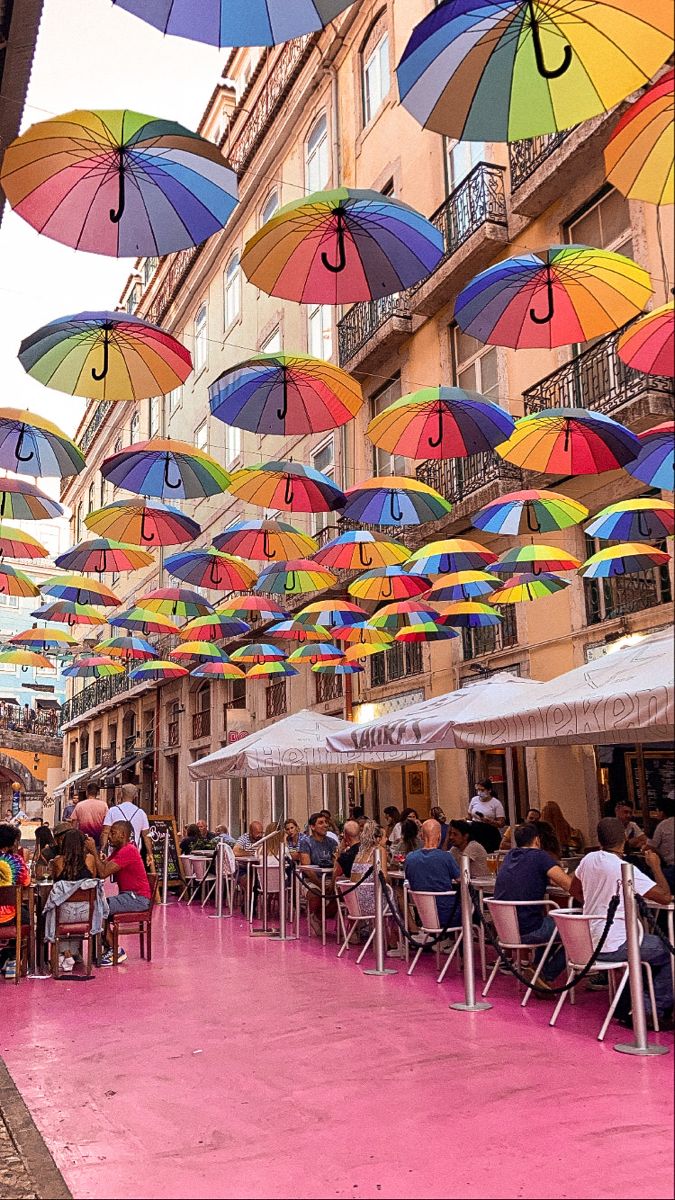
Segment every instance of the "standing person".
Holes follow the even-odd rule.
[[[491,780],[487,778],[477,782],[476,793],[472,798],[468,807],[468,813],[469,819],[476,819],[486,821],[500,828],[506,826],[506,818],[503,806],[494,793],[494,789]]]
[[[112,823],[109,827],[109,841],[112,848],[112,855],[106,860],[98,856],[96,866],[98,875],[104,879],[112,876],[119,887],[119,895],[108,897],[108,911],[111,918],[116,912],[144,912],[150,907],[152,892],[142,859],[134,839],[134,829],[129,821],[121,820]],[[110,939],[110,929],[108,924],[103,938],[106,951],[101,960],[100,966],[109,967],[114,965]],[[126,961],[127,955],[123,948],[119,948],[118,963]]]
[[[451,820],[449,825],[448,838],[451,853],[457,865],[461,866],[461,855],[467,855],[470,861],[470,878],[486,878],[489,874],[487,858],[487,853],[483,845],[472,838],[472,824],[463,820]]]
[[[100,844],[101,836],[108,811],[108,807],[105,801],[100,797],[98,784],[92,783],[87,785],[85,799],[80,801],[76,804],[71,817],[74,826],[86,837],[91,837],[98,848]]]
[[[21,832],[17,827],[7,824],[0,824],[0,886],[27,887],[31,881],[31,876],[20,849]],[[0,970],[8,981],[16,980],[16,941],[3,943],[0,949]],[[0,925],[11,925],[15,922],[16,910],[14,905],[1,905],[0,910]],[[23,923],[29,920],[29,909],[22,905],[21,917]]]
[[[131,825],[133,841],[139,851],[142,844],[145,848],[150,869],[154,866],[154,858],[152,842],[149,832],[149,822],[147,814],[137,803],[138,789],[135,784],[128,783],[121,786],[120,791],[120,802],[112,804],[106,814],[100,838],[100,847],[102,851],[106,848],[109,838],[112,825],[121,822],[127,822]]]

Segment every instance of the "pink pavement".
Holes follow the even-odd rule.
[[[521,1010],[511,981],[500,978],[493,990],[493,1010],[475,1015],[451,1011],[447,1004],[461,998],[461,980],[453,969],[442,986],[435,984],[434,960],[425,956],[410,980],[397,960],[398,975],[385,978],[365,976],[352,960],[337,960],[334,941],[323,950],[315,939],[283,944],[248,937],[241,919],[210,920],[202,911],[174,905],[156,912],[154,962],[139,961],[137,937],[126,945],[130,960],[121,968],[97,971],[94,983],[22,982],[19,987],[0,983],[0,1051],[76,1200],[92,1197],[172,1198],[344,1198],[379,1200],[470,1198],[668,1197],[672,1195],[672,1036],[658,1035],[671,1049],[667,1057],[643,1059],[618,1055],[611,1046],[627,1034],[614,1024],[603,1046],[596,1041],[605,995],[581,994],[576,1008],[565,1006],[557,1029],[547,1027],[552,1003],[534,1001]]]

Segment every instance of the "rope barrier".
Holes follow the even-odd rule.
[[[658,910],[654,910],[644,901],[643,897],[636,893],[636,901],[639,913],[646,921],[649,928],[649,932],[657,937],[666,947],[671,955],[675,957],[675,947],[658,924]]]
[[[446,939],[450,930],[458,928],[456,923],[460,906],[460,898],[458,892],[454,898],[454,905],[451,917],[448,923],[435,935],[427,934],[425,942],[421,943],[416,939],[416,935],[411,935],[410,931],[405,927],[405,923],[400,914],[391,888],[383,873],[380,873],[380,882],[391,914],[398,928],[411,947],[417,950],[422,946],[432,948],[438,943]]]
[[[298,871],[295,861],[290,859],[291,872],[296,879],[305,890],[319,896],[325,896],[328,894],[310,882],[304,879],[302,872]],[[347,895],[359,888],[373,873],[373,866],[371,865],[359,881],[349,886],[340,889],[340,896]],[[330,898],[334,898],[333,893]]]

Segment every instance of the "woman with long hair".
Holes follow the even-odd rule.
[[[396,859],[404,859],[410,853],[420,848],[422,844],[419,834],[419,826],[416,820],[408,818],[402,822],[401,831],[401,836],[391,847],[392,857]]]
[[[51,871],[51,861],[55,846],[53,834],[49,826],[42,824],[35,829],[35,847],[30,866],[32,877],[37,880],[41,880],[47,877]]]
[[[564,816],[560,807],[556,802],[550,801],[545,804],[541,813],[541,820],[552,826],[559,841],[563,856],[583,850],[584,840],[581,831],[571,826]]]
[[[54,879],[74,882],[96,878],[97,872],[95,855],[87,847],[87,840],[79,830],[73,829],[65,834],[61,842],[60,853],[52,860],[52,871]],[[81,959],[81,938],[64,939],[60,942],[59,961],[60,969],[67,973],[72,972],[76,959]],[[67,901],[59,907],[59,918],[65,922],[77,922],[87,920],[89,913],[89,903]]]

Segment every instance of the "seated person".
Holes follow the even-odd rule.
[[[46,879],[51,873],[51,861],[53,857],[52,851],[56,852],[54,837],[50,828],[46,825],[39,825],[35,831],[35,847],[31,864],[31,875],[36,880]]]
[[[207,822],[201,819],[196,822],[200,837],[207,843],[211,843],[214,838],[214,833],[209,830]]]
[[[310,833],[302,837],[300,848],[300,862],[303,867],[332,868],[338,847],[336,840],[328,835],[328,823],[325,816],[317,812],[311,815],[308,822]],[[322,932],[319,916],[321,909],[321,898],[317,891],[321,886],[321,876],[311,871],[306,871],[303,876],[310,885],[307,895],[308,910],[310,915],[310,924],[314,933],[321,936]],[[335,901],[331,899],[326,906],[326,916],[335,916],[336,911]],[[325,885],[326,892],[332,892],[332,880]]]
[[[97,875],[95,847],[76,829],[72,829],[64,835],[58,853],[52,861],[53,880],[71,882],[94,879]],[[81,937],[61,940],[59,947],[59,965],[61,970],[67,973],[73,972],[75,961],[81,961]],[[90,906],[84,902],[73,902],[65,901],[59,908],[60,920],[76,922],[87,920]]]
[[[539,835],[541,849],[548,853],[560,863],[562,856],[562,848],[554,827],[546,820],[540,819],[533,822]]]
[[[472,824],[463,820],[451,820],[449,825],[448,836],[450,852],[459,867],[461,855],[467,855],[470,861],[470,878],[486,878],[489,874],[486,850],[482,844],[472,838]]]
[[[494,895],[494,900],[513,901],[534,901],[530,904],[517,908],[521,940],[525,944],[547,941],[555,930],[555,924],[552,918],[541,905],[548,887],[552,884],[569,893],[572,879],[562,868],[553,856],[542,849],[537,826],[531,823],[516,827],[514,832],[515,848],[508,853],[496,876]],[[565,954],[561,945],[554,945],[546,960],[538,984],[543,980],[550,983],[559,975],[565,964]],[[543,952],[541,947],[535,955],[535,963],[539,960]]]
[[[487,854],[491,854],[495,853],[499,850],[501,842],[501,830],[495,825],[490,822],[483,820],[473,820],[468,823],[471,825],[471,839],[480,843],[485,849]]]
[[[560,807],[556,802],[550,801],[544,805],[541,816],[541,820],[548,823],[552,827],[559,842],[562,856],[568,856],[581,853],[584,848],[584,839],[580,830],[571,826],[564,816]]]
[[[430,892],[446,892],[455,889],[460,872],[456,862],[451,854],[440,849],[441,829],[440,823],[434,819],[428,819],[421,825],[422,847],[408,854],[405,861],[404,871],[406,880],[413,891]],[[436,902],[439,920],[442,927],[452,924],[459,924],[461,911],[458,892],[455,897],[447,896],[440,897]]]
[[[214,838],[215,842],[224,842],[231,847],[234,847],[236,839],[230,835],[228,827],[222,823],[216,826]]]
[[[393,861],[403,862],[408,855],[414,851],[420,849],[422,845],[422,840],[420,836],[420,827],[418,821],[412,818],[406,818],[401,824],[401,837],[391,843],[391,853]]]
[[[119,894],[108,898],[109,918],[120,912],[146,912],[150,906],[152,891],[140,853],[135,844],[133,827],[126,821],[116,821],[110,826],[109,841],[114,850],[107,861],[98,856],[96,866],[98,875],[103,879],[112,877],[119,887]],[[102,958],[100,965],[108,967],[113,965],[109,925],[104,934],[105,953]],[[120,948],[117,962],[124,962],[127,958],[126,952]]]
[[[199,829],[195,822],[187,826],[185,837],[180,842],[180,850],[181,854],[186,855],[192,853],[193,849],[198,848],[203,849],[205,846],[198,844],[202,841]]]
[[[627,961],[626,925],[621,884],[621,863],[624,856],[626,841],[626,827],[622,819],[605,817],[598,823],[597,832],[600,849],[587,854],[577,866],[571,885],[571,895],[583,904],[584,913],[598,914],[598,919],[591,922],[591,938],[596,946],[604,926],[608,906],[618,887],[620,902],[598,961]],[[651,964],[655,997],[659,1019],[672,1017],[673,994],[670,956],[668,950],[655,935],[645,933],[640,946],[641,960]],[[665,905],[672,900],[670,889],[661,869],[659,857],[653,850],[645,849],[644,854],[645,861],[654,874],[653,881],[637,868],[633,868],[635,892],[646,899]],[[623,1009],[623,1022],[629,1024],[628,999]]]
[[[649,842],[649,846],[659,855],[663,872],[671,892],[675,891],[675,817],[673,813],[673,800],[665,799],[657,807],[656,816],[657,824],[652,837]]]
[[[16,826],[2,823],[0,827],[0,887],[27,887],[32,880],[20,848],[21,836],[20,831]],[[0,943],[0,972],[9,980],[16,980],[16,940]],[[12,904],[0,906],[0,925],[14,925],[16,917],[16,907]],[[21,923],[27,923],[30,919],[28,906],[21,905]]]
[[[430,817],[437,820],[441,826],[441,841],[440,845],[442,849],[447,850],[449,846],[447,841],[449,826],[445,812],[440,806],[433,806],[430,810]]]
[[[634,820],[634,806],[629,800],[620,801],[615,805],[614,814],[615,818],[621,821],[624,827],[625,843],[625,850],[632,853],[642,850],[647,841],[646,835]]]
[[[347,820],[344,825],[342,838],[338,846],[337,856],[335,860],[333,875],[333,881],[340,878],[350,878],[354,861],[359,850],[360,832],[359,823],[353,820]]]
[[[264,832],[262,822],[255,820],[250,822],[247,831],[237,839],[233,848],[235,856],[239,857],[251,854],[255,845],[263,836]]]
[[[286,834],[286,842],[287,852],[294,861],[299,861],[301,847],[300,844],[303,836],[300,829],[298,822],[291,818],[287,818],[284,824],[284,830]]]
[[[502,832],[502,839],[498,849],[502,851],[513,849],[513,830],[511,826],[506,826]],[[527,824],[531,823],[536,824],[541,818],[541,812],[538,808],[530,807],[527,812],[524,823]]]
[[[339,830],[329,809],[320,810],[319,815],[325,817],[327,824],[327,836],[334,839],[339,844],[340,836]]]

